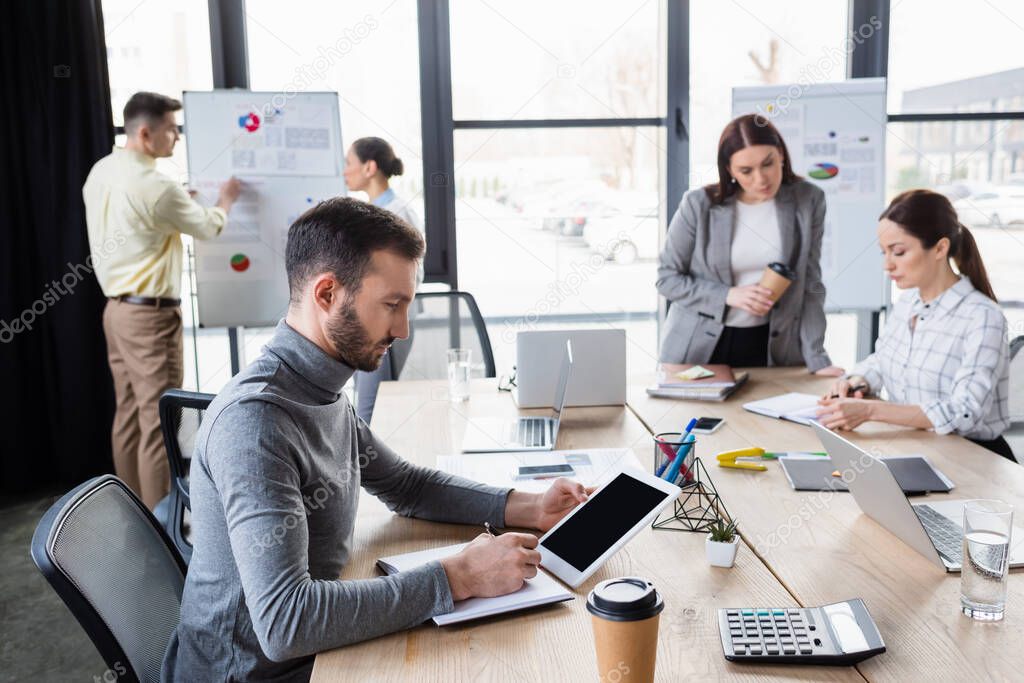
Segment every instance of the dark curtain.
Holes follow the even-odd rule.
[[[113,127],[100,0],[34,0],[5,3],[0,28],[0,81],[6,94],[0,113],[0,371],[5,406],[0,412],[0,494],[20,494],[43,488],[68,487],[98,473],[113,471],[109,433],[113,410],[113,390],[107,363],[101,317],[105,301],[87,260],[89,253],[81,188],[93,163],[112,150]]]

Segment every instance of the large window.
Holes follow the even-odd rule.
[[[1024,4],[1016,0],[988,0],[967,5],[957,2],[936,2],[932,0],[902,0],[892,3],[888,76],[888,108],[890,113],[930,113],[1024,111],[1024,51],[1021,47],[1024,36]]]
[[[416,0],[371,0],[355,3],[341,3],[329,0],[302,3],[300,11],[295,5],[268,0],[247,0],[245,7],[251,89],[280,92],[305,91],[337,91],[339,99],[342,137],[346,147],[357,138],[374,135],[389,141],[405,165],[403,176],[392,178],[392,186],[422,214],[422,173]]]
[[[123,108],[132,93],[142,90],[152,91],[180,99],[184,90],[207,90],[213,86],[207,0],[182,0],[174,2],[139,2],[135,0],[102,0],[113,115],[115,126],[123,125]]]
[[[639,117],[664,114],[663,45],[659,37],[659,3],[634,0],[605,4],[598,9],[595,3],[578,0],[553,2],[534,0],[498,3],[481,0],[457,0],[451,3],[452,101],[454,119],[525,119]]]
[[[891,120],[887,142],[887,189],[890,197],[903,190],[920,187],[933,189],[951,198],[962,223],[968,226],[976,239],[997,296],[1009,320],[1011,336],[1024,334],[1024,277],[1020,265],[1024,260],[1024,119],[1024,53],[1018,47],[1024,34],[1024,4],[1007,0],[991,0],[973,5],[968,12],[959,4],[904,0],[892,5],[890,37],[888,106]]]
[[[657,359],[655,268],[665,214],[661,189],[666,81],[663,7],[657,2],[612,3],[599,12],[587,1],[495,3],[467,0],[450,4],[458,277],[459,287],[474,293],[489,324],[499,372],[507,372],[513,363],[517,331],[596,325],[624,327],[630,340],[631,366],[637,368],[651,367]],[[588,127],[591,119],[609,120],[601,127]]]
[[[151,91],[181,100],[184,90],[208,90],[213,86],[207,1],[203,0],[184,0],[172,3],[129,0],[103,0],[104,27],[111,95],[112,112],[115,126],[123,126],[123,109],[131,95],[139,91]],[[159,169],[183,183],[187,180],[186,146],[183,138],[176,147],[173,156],[158,162]]]

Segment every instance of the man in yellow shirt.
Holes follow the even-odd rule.
[[[179,135],[174,113],[182,108],[180,101],[154,93],[140,92],[132,96],[123,110],[127,142],[94,165],[82,189],[93,265],[101,287],[108,300],[102,319],[116,395],[116,410],[111,433],[115,471],[152,509],[169,492],[169,469],[159,428],[158,401],[164,390],[180,387],[183,380],[183,347],[180,289],[182,274],[182,232],[198,239],[212,239],[224,230],[228,212],[242,189],[235,177],[222,184],[216,205],[207,209],[196,202],[180,184],[155,169],[155,158],[170,157]]]

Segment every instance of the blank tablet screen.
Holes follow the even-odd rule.
[[[581,572],[585,570],[647,515],[666,499],[668,494],[622,473],[589,500],[573,515],[543,542],[543,546]]]

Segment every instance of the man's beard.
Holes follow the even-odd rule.
[[[384,353],[377,354],[383,345],[390,345],[396,338],[390,337],[375,343],[371,340],[367,331],[359,320],[352,299],[345,298],[338,315],[328,320],[326,334],[343,361],[355,369],[367,372],[372,372],[380,367]]]

